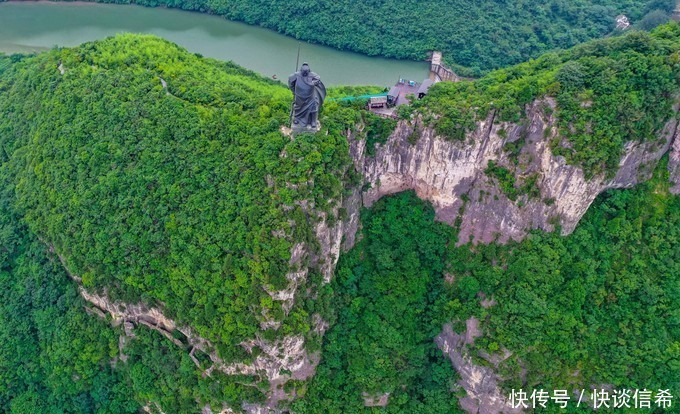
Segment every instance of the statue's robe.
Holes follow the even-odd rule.
[[[300,70],[289,77],[288,83],[289,87],[294,94],[293,119],[294,124],[304,127],[316,120],[317,115],[326,95],[326,90],[318,75],[313,72],[309,72],[307,76],[303,76]]]

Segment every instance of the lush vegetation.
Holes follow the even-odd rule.
[[[288,119],[291,97],[287,88],[232,65],[200,58],[155,37],[124,35],[72,49],[58,49],[34,57],[0,56],[0,411],[15,413],[50,412],[136,413],[142,405],[168,412],[193,412],[205,404],[239,406],[242,401],[258,401],[269,384],[256,378],[204,374],[186,352],[152,330],[140,329],[119,349],[121,329],[89,314],[66,270],[82,278],[83,287],[124,301],[152,304],[214,343],[226,362],[252,359],[239,344],[257,334],[269,339],[291,334],[305,335],[309,352],[322,351],[316,378],[308,383],[291,381],[285,389],[301,397],[291,405],[297,414],[365,412],[364,399],[389,393],[389,406],[369,410],[393,413],[457,413],[456,374],[432,340],[444,324],[453,320],[458,331],[468,317],[477,316],[485,335],[470,349],[478,364],[486,364],[476,351],[496,354],[506,348],[514,354],[498,367],[507,387],[558,389],[607,383],[616,387],[680,389],[680,203],[680,198],[669,194],[665,165],[660,165],[653,180],[632,190],[612,191],[599,198],[571,237],[539,233],[507,246],[455,246],[456,230],[434,221],[434,211],[410,192],[387,198],[362,213],[363,232],[355,248],[340,259],[334,281],[324,286],[314,268],[289,311],[266,292],[287,287],[292,246],[302,241],[315,249],[316,212],[327,213],[331,222],[343,217],[334,208],[348,186],[360,183],[349,167],[347,131],[362,125],[355,133],[366,138],[369,151],[385,138],[395,123],[359,111],[357,103],[328,100],[322,114],[323,133],[289,138],[279,130]],[[652,140],[669,116],[677,75],[679,25],[667,25],[650,35],[638,33],[596,42],[493,73],[476,82],[437,85],[416,110],[452,139],[492,110],[498,120],[518,122],[535,97],[554,96],[559,125],[572,146],[554,143],[555,150],[593,174],[607,170],[620,154],[621,139]],[[531,193],[530,177],[519,184],[507,169],[491,162],[486,171],[509,194]],[[314,332],[314,314],[331,324],[323,342]],[[359,90],[337,89],[332,96],[353,95]],[[259,328],[270,321],[281,322],[279,330]],[[480,298],[493,298],[496,306],[482,308]],[[67,270],[50,251],[63,256]]]
[[[0,179],[17,217],[48,247],[63,257],[70,272],[81,278],[85,289],[103,292],[115,300],[161,306],[168,315],[212,342],[226,362],[252,359],[239,344],[260,332],[260,324],[275,320],[281,324],[280,332],[266,332],[267,337],[308,333],[313,319],[300,302],[287,312],[268,292],[288,287],[287,272],[298,269],[289,264],[293,244],[306,241],[313,250],[317,244],[312,232],[318,219],[314,212],[331,213],[350,177],[344,176],[350,160],[344,132],[360,123],[362,117],[354,107],[330,103],[322,120],[325,130],[317,135],[303,134],[292,139],[279,131],[287,121],[292,96],[286,88],[233,65],[199,58],[170,43],[151,36],[124,35],[70,49],[55,50],[33,57],[2,57],[0,65]],[[134,384],[144,388],[132,396],[141,403],[150,398],[177,412],[187,412],[187,406],[211,399],[199,397],[196,379],[184,374],[197,369],[187,355],[170,355],[170,342],[153,354],[158,361],[157,371],[140,350],[140,367],[131,373]],[[118,338],[89,335],[78,340],[108,356]],[[178,373],[180,386],[159,384],[153,377]],[[134,344],[159,345],[161,336],[142,333]],[[254,401],[255,386],[245,392],[238,390],[220,398],[229,402],[237,395]],[[223,392],[233,380],[221,382]],[[71,309],[82,308],[79,301]]]
[[[273,29],[296,38],[372,55],[421,60],[432,50],[442,50],[450,63],[467,67],[463,73],[468,75],[521,62],[556,48],[567,48],[584,41],[604,36],[614,31],[616,25],[615,16],[625,14],[639,27],[647,29],[668,19],[669,13],[675,6],[675,0],[558,0],[540,1],[532,0],[510,1],[485,0],[481,1],[461,0],[389,0],[360,2],[345,0],[330,2],[293,0],[100,0],[109,3],[135,3],[148,6],[164,6],[211,13]]]
[[[366,95],[387,92],[387,89],[383,89],[373,86],[345,86],[341,87],[331,87],[328,91],[328,98],[326,106],[326,113],[330,112],[334,114],[334,118],[338,118],[337,111],[345,111],[340,108],[353,108],[355,111],[348,111],[350,115],[348,127],[352,126],[352,122],[363,126],[363,130],[358,131],[357,138],[366,140],[366,151],[369,156],[375,156],[375,145],[379,143],[385,143],[391,133],[395,130],[397,123],[394,119],[381,117],[365,110],[367,106],[368,102]]]
[[[679,389],[680,385],[680,271],[680,197],[669,195],[666,165],[662,164],[657,170],[655,178],[633,190],[611,191],[598,198],[572,235],[563,238],[556,234],[536,233],[523,242],[501,247],[492,245],[452,247],[449,252],[449,270],[457,279],[474,278],[484,296],[498,303],[489,309],[482,308],[478,297],[460,295],[448,304],[451,314],[462,320],[474,314],[484,322],[485,337],[475,343],[491,355],[506,347],[514,355],[500,367],[507,379],[506,387],[520,387],[519,372],[526,368],[525,387],[555,389],[586,386],[590,384],[611,384],[618,388]]]
[[[395,129],[397,125],[396,120],[380,117],[366,111],[363,122],[366,126],[365,130],[366,136],[366,151],[369,156],[373,156],[375,153],[375,145],[379,143],[385,143],[390,135]]]
[[[441,323],[434,318],[437,301],[441,300],[444,287],[442,276],[447,242],[453,230],[448,226],[434,222],[434,209],[425,206],[410,192],[380,201],[362,214],[363,238],[351,252],[341,259],[332,286],[332,307],[338,310],[325,315],[334,326],[325,336],[321,364],[304,397],[293,406],[296,413],[349,413],[364,412],[364,399],[389,393],[388,413],[457,413],[458,399],[451,391],[456,378],[451,366],[434,344],[433,338],[441,328]]]
[[[567,140],[556,139],[552,144],[555,153],[566,157],[569,163],[582,166],[588,177],[602,173],[612,173],[618,165],[626,141],[652,141],[658,139],[661,128],[672,115],[671,108],[678,90],[678,77],[680,73],[680,25],[674,23],[657,28],[652,34],[634,32],[624,36],[590,42],[560,53],[549,53],[529,62],[493,72],[474,82],[440,83],[432,87],[426,99],[417,103],[418,109],[441,134],[455,140],[463,140],[468,132],[476,127],[476,123],[492,114],[494,122],[522,122],[528,108],[538,99],[551,98],[556,102],[556,114],[560,135]],[[553,115],[553,109],[547,99],[543,99],[543,107],[538,108],[547,116]]]
[[[433,211],[410,192],[384,199],[364,214],[363,240],[341,260],[332,288],[336,312],[327,317],[336,323],[324,339],[322,361],[302,400],[293,405],[297,413],[370,412],[364,408],[362,391],[374,396],[391,391],[388,407],[380,412],[408,413],[456,412],[455,396],[450,393],[453,378],[443,353],[435,348],[432,341],[444,322],[452,321],[459,332],[466,328],[463,322],[472,316],[479,318],[483,335],[470,350],[477,364],[491,365],[478,354],[498,355],[508,349],[513,353],[499,368],[506,389],[579,389],[607,383],[615,388],[680,389],[680,249],[680,197],[669,195],[666,165],[660,165],[654,179],[634,190],[612,191],[600,197],[572,235],[536,233],[523,242],[506,245],[455,246],[456,231],[434,221]],[[489,308],[481,307],[483,297],[497,303]],[[445,281],[445,271],[453,284]]]
[[[3,97],[0,112],[7,115],[0,123],[0,143],[10,158],[4,167],[16,186],[16,201],[30,228],[66,257],[71,271],[82,277],[85,288],[108,289],[109,295],[129,301],[162,302],[173,315],[219,345],[224,357],[233,357],[241,341],[254,335],[264,317],[279,321],[285,318],[279,303],[271,301],[263,286],[271,291],[286,288],[291,248],[296,241],[306,241],[312,226],[299,202],[311,201],[319,211],[328,210],[342,189],[342,175],[348,160],[346,140],[338,133],[298,136],[294,141],[278,132],[287,119],[290,100],[289,91],[229,65],[200,59],[163,40],[149,37],[121,36],[101,42],[43,54],[12,66],[0,82]],[[56,69],[60,61],[67,70],[63,76]]]
[[[536,183],[538,179],[538,173],[531,174],[522,180],[521,184],[517,185],[517,178],[511,170],[500,165],[493,161],[489,161],[484,172],[488,177],[492,177],[496,181],[498,186],[508,199],[513,201],[517,200],[518,196],[526,194],[531,198],[536,198],[540,197],[540,191]]]
[[[2,191],[0,210],[0,411],[7,413],[67,412],[78,413],[136,413],[140,406],[127,396],[129,390],[120,372],[112,368],[111,361],[117,354],[118,338],[105,321],[98,321],[83,311],[84,304],[64,270],[53,261],[48,259],[45,246],[28,236],[27,232],[10,213],[6,191]]]
[[[238,406],[243,399],[255,401],[259,394],[255,388],[242,386],[232,378],[216,378],[222,383],[218,388],[213,378],[205,378],[185,351],[177,347],[159,334],[146,328],[134,330],[134,338],[128,338],[124,349],[119,351],[119,336],[123,334],[121,327],[113,329],[109,322],[85,312],[87,305],[77,292],[77,288],[54,255],[49,254],[45,245],[30,234],[11,210],[9,188],[3,188],[0,209],[0,409],[3,413],[26,414],[54,412],[115,414],[138,413],[144,404],[155,410],[158,406],[173,412],[196,412],[197,400],[219,408],[224,400]]]
[[[496,179],[500,188],[507,197],[511,200],[516,200],[518,195],[517,189],[515,186],[516,179],[514,174],[508,169],[498,165],[493,161],[489,161],[487,167],[484,172],[488,176]]]

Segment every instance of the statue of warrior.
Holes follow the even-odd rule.
[[[306,62],[301,65],[300,70],[291,75],[288,80],[288,85],[294,95],[293,109],[292,114],[292,128],[297,130],[304,129],[318,129],[318,114],[326,95],[326,90],[324,85],[317,74],[311,71],[309,66]]]

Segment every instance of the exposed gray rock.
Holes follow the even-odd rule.
[[[449,323],[443,327],[442,332],[435,338],[435,342],[438,346],[450,359],[454,368],[462,378],[458,383],[468,395],[460,399],[461,407],[470,414],[502,414],[519,413],[523,411],[512,407],[498,387],[498,377],[490,368],[474,365],[467,354],[466,345],[471,343],[470,338],[474,339],[474,335],[467,331],[461,334],[455,333]],[[467,324],[469,329],[471,324],[469,320]]]
[[[388,406],[390,393],[389,392],[383,394],[375,395],[371,395],[367,393],[361,393],[364,400],[364,407],[384,407]]]
[[[174,321],[168,318],[157,308],[149,308],[142,304],[125,304],[121,302],[113,302],[105,296],[87,292],[84,288],[80,287],[79,290],[82,297],[99,309],[112,317],[114,326],[126,322],[141,323],[154,328],[159,331],[168,332],[174,331],[177,327]]]
[[[672,184],[670,191],[674,194],[680,194],[680,140],[677,136],[677,131],[676,133],[676,138],[675,138],[670,152],[668,168],[670,176],[671,186]]]
[[[493,297],[491,298],[485,298],[480,301],[480,305],[484,308],[487,309],[492,307],[496,305],[497,303]]]
[[[210,406],[204,406],[202,410],[201,414],[235,414],[235,412],[231,409],[227,407],[223,407],[223,409],[217,413],[213,412]]]
[[[625,30],[629,28],[631,24],[630,25],[630,21],[627,16],[626,16],[622,14],[615,17],[616,24],[616,28],[620,30]]]
[[[264,377],[270,382],[291,377],[283,372],[287,371],[291,372],[293,377],[299,379],[306,379],[306,375],[297,374],[300,370],[311,375],[314,372],[309,370],[310,358],[305,349],[305,342],[303,336],[284,336],[281,339],[271,342],[258,337],[242,345],[247,349],[259,348],[262,352],[253,362],[248,364],[242,363],[234,363],[222,367],[223,371],[228,374],[260,375],[264,373]]]
[[[148,402],[144,407],[143,405],[142,410],[147,413],[154,414],[165,414],[165,413],[157,402]]]
[[[347,251],[353,247],[360,224],[360,209],[362,205],[360,188],[350,187],[341,198],[339,206],[333,209],[331,214],[336,218],[335,223],[330,227],[328,223],[328,217],[323,213],[319,214],[320,219],[315,228],[316,238],[320,245],[320,252],[311,255],[311,266],[319,269],[323,275],[325,283],[328,283],[331,279],[341,251]],[[348,168],[354,168],[355,172],[360,174],[363,167],[363,156],[365,148],[365,140],[358,140],[354,138],[352,130],[347,130],[346,135],[350,146],[349,151],[354,164]]]
[[[312,203],[301,204],[315,224],[316,246],[302,242],[292,245],[287,287],[279,291],[267,291],[274,300],[282,302],[286,314],[294,306],[296,294],[306,282],[311,268],[319,270],[325,283],[330,282],[341,251],[350,249],[355,243],[360,223],[359,209],[364,205],[368,207],[382,196],[411,189],[420,197],[433,203],[438,219],[451,224],[459,217],[461,223],[459,243],[519,240],[531,229],[553,230],[556,223],[560,224],[564,234],[570,233],[597,195],[608,188],[629,187],[649,178],[659,158],[672,146],[669,168],[674,192],[680,193],[680,140],[676,139],[678,121],[669,122],[657,142],[627,144],[617,172],[613,178],[597,177],[586,179],[581,168],[567,165],[564,159],[553,154],[548,144],[551,138],[559,139],[554,114],[555,103],[550,98],[533,103],[527,110],[527,121],[521,125],[495,122],[495,113],[489,114],[463,142],[452,142],[437,136],[432,128],[414,126],[402,120],[386,143],[377,148],[375,157],[366,157],[366,140],[357,140],[349,130],[347,136],[355,169],[364,181],[346,190],[338,204],[329,214],[316,212]],[[241,407],[248,413],[278,413],[277,402],[295,397],[282,391],[282,384],[291,379],[307,379],[312,376],[319,361],[319,354],[308,354],[303,336],[286,336],[269,342],[257,336],[241,345],[250,353],[257,347],[262,351],[252,362],[226,364],[219,357],[210,342],[194,334],[190,328],[179,326],[159,309],[139,304],[125,304],[111,301],[103,294],[90,293],[81,288],[81,295],[95,307],[94,314],[110,316],[116,325],[124,322],[127,339],[133,336],[132,324],[142,324],[158,331],[180,346],[190,345],[192,355],[198,349],[209,355],[213,365],[205,371],[206,376],[216,369],[229,374],[256,375],[269,381],[270,391],[265,405],[245,404]],[[460,385],[469,393],[460,403],[469,412],[490,413],[509,413],[507,405],[497,386],[497,378],[491,369],[473,365],[463,349],[481,334],[476,320],[469,320],[465,334],[455,334],[447,324],[436,340],[463,378]],[[494,179],[483,173],[491,160],[515,172],[520,180],[531,174],[536,174],[540,197],[535,200],[523,195],[515,202],[507,198]],[[503,148],[505,144],[524,139],[521,168],[514,165]],[[313,333],[322,336],[329,325],[318,315],[313,315]],[[277,322],[263,315],[260,327],[277,329]],[[120,359],[124,361],[125,338],[121,338]],[[187,338],[181,341],[171,334],[180,331]],[[419,137],[414,146],[408,139],[415,132]],[[287,237],[285,231],[278,231],[274,237]],[[69,273],[80,284],[80,277]],[[362,184],[369,184],[364,192]]]
[[[479,326],[480,321],[473,316],[466,321],[466,329],[465,333],[464,342],[467,345],[472,344],[476,338],[482,336]]]
[[[587,180],[581,168],[567,164],[564,158],[553,154],[549,145],[552,138],[560,139],[556,125],[554,100],[547,98],[528,106],[526,121],[523,125],[497,122],[493,111],[462,141],[450,141],[438,136],[431,127],[416,129],[419,138],[413,146],[407,139],[415,130],[409,122],[401,121],[386,143],[377,147],[375,158],[366,157],[361,150],[352,153],[370,187],[363,195],[364,206],[369,206],[383,196],[411,189],[421,198],[430,201],[434,206],[438,220],[451,224],[461,217],[459,243],[520,240],[532,229],[552,231],[558,223],[564,235],[571,233],[596,196],[607,189],[629,187],[648,179],[661,156],[667,152],[677,132],[677,120],[671,120],[662,131],[657,142],[627,142],[617,173],[611,179],[599,175]],[[520,181],[536,174],[540,197],[533,198],[523,194],[514,202],[506,196],[493,178],[485,174],[489,161],[510,169]],[[520,153],[520,165],[516,166],[503,148],[505,144],[524,138],[524,144]]]

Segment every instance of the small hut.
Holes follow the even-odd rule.
[[[390,90],[387,95],[387,106],[392,107],[396,105],[398,101],[400,93],[400,89],[398,85],[394,85]]]
[[[385,108],[387,105],[388,101],[388,97],[386,96],[378,96],[376,97],[371,97],[369,101],[369,108]]]

